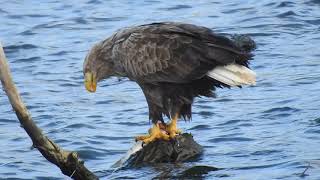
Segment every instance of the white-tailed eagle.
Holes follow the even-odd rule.
[[[229,38],[215,33],[211,30],[207,28],[195,25],[171,22],[163,22],[143,25],[121,29],[110,37],[94,45],[85,58],[84,66],[85,86],[88,91],[95,92],[98,81],[105,79],[111,76],[116,76],[127,77],[131,80],[136,82],[142,89],[149,107],[149,117],[152,121],[154,125],[150,130],[148,135],[137,137],[137,140],[141,140],[148,143],[157,139],[163,139],[168,140],[174,137],[181,132],[177,127],[177,120],[181,117],[187,121],[192,117],[191,107],[195,97],[202,96],[212,97],[216,87],[229,87],[255,84],[256,75],[248,66],[248,62],[253,56],[251,52],[254,48],[247,48]],[[172,119],[170,123],[166,124],[163,119],[163,114]],[[250,38],[250,43],[254,43]]]

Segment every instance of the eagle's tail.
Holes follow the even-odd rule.
[[[231,64],[224,66],[218,66],[212,70],[207,73],[207,77],[208,76],[229,86],[233,86],[250,85],[255,85],[256,81],[256,73],[248,68],[244,66],[237,64],[233,63],[235,64]]]

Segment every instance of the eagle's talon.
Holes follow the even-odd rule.
[[[144,135],[135,137],[135,141],[137,142],[138,141],[143,141],[143,140],[148,138],[151,136],[148,134],[146,135]]]
[[[149,129],[149,134],[147,135],[141,136],[137,136],[136,139],[135,137],[136,141],[140,141],[140,140],[142,141],[144,145],[149,144],[151,142],[155,141],[157,139],[170,140],[170,136],[166,133],[169,133],[160,128],[160,124],[154,124],[154,126],[153,127]]]
[[[178,137],[179,133],[173,132],[174,133],[170,133],[170,137],[171,139],[175,139],[177,135]]]
[[[166,130],[169,134],[170,138],[173,139],[178,135],[182,133],[182,131],[181,130],[177,128],[177,124],[178,116],[177,114],[168,125],[167,123]]]

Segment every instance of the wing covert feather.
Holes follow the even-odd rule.
[[[126,40],[114,46],[117,58],[127,72],[130,78],[138,80],[143,78],[146,81],[167,81],[178,82],[187,81],[187,75],[189,74],[201,64],[197,58],[198,57],[186,57],[187,53],[184,51],[192,50],[190,46],[192,42],[191,38],[184,38],[177,35],[157,34],[152,34],[132,33]]]
[[[208,71],[219,65],[224,65],[236,62],[242,64],[242,60],[245,64],[249,58],[244,54],[234,45],[232,41],[224,37],[214,34],[210,29],[203,27],[188,24],[172,23],[156,23],[152,24],[139,26],[133,28],[123,29],[114,36],[115,40],[113,48],[113,55],[117,61],[124,69],[130,79],[153,83],[160,82],[166,82],[185,83],[205,76]]]

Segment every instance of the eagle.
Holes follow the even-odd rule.
[[[219,34],[208,28],[191,24],[172,22],[161,22],[122,28],[106,39],[95,44],[89,51],[84,61],[83,70],[85,88],[90,92],[96,92],[97,82],[112,76],[126,77],[130,80],[135,82],[141,87],[147,102],[149,110],[149,120],[152,120],[153,125],[148,134],[136,137],[136,140],[142,141],[147,144],[156,140],[156,139],[169,140],[174,138],[181,133],[177,126],[178,119],[190,120],[192,116],[192,106],[195,97],[203,96],[208,97],[214,97],[214,92],[217,87],[220,88],[240,87],[243,85],[254,85],[256,81],[256,73],[249,68],[249,60],[253,59],[252,48],[248,47],[247,43],[240,43],[225,35]],[[171,121],[166,124],[163,118],[168,117]],[[249,43],[254,44],[254,41],[249,38]]]

